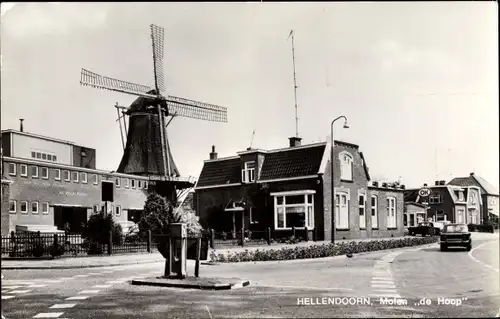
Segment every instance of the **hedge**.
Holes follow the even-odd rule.
[[[494,226],[490,224],[468,224],[468,227],[469,231],[487,232],[494,233]]]
[[[332,244],[328,244],[314,245],[306,247],[301,247],[261,250],[237,252],[226,254],[211,252],[210,257],[210,262],[234,262],[265,261],[290,260],[299,259],[320,258],[343,255],[350,253],[355,253],[375,251],[389,249],[406,247],[429,244],[437,242],[438,237],[435,236],[431,237],[415,237],[399,239],[383,240],[361,241],[357,242],[355,241]]]

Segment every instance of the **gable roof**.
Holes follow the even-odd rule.
[[[465,186],[475,186],[480,187],[481,191],[486,194],[489,195],[499,195],[499,191],[492,185],[483,178],[477,175],[473,174],[469,175],[471,176],[465,177],[460,177],[452,179],[448,184],[450,185]]]
[[[264,162],[261,171],[259,180],[263,181],[268,180],[299,177],[304,176],[309,176],[318,174],[325,150],[326,144],[305,148],[291,148],[275,152],[271,152],[265,155]]]
[[[241,180],[241,155],[257,152],[264,155],[264,159],[257,182],[273,181],[283,179],[293,179],[305,177],[309,177],[324,173],[326,163],[330,157],[330,144],[326,142],[312,144],[271,150],[266,150],[252,149],[237,153],[239,156],[228,157],[205,161],[200,175],[196,187],[202,187],[221,186],[233,184],[240,184]],[[360,152],[363,164],[363,168],[368,180],[370,180],[370,178],[363,154]],[[346,145],[358,149],[357,145],[335,140],[335,145]]]
[[[199,178],[196,187],[239,183],[241,178],[240,175],[241,165],[240,158],[232,158],[230,159],[205,162]]]

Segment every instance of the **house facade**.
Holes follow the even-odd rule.
[[[470,173],[469,177],[458,177],[451,180],[447,185],[452,185],[466,187],[475,187],[479,190],[479,194],[481,201],[480,214],[479,219],[479,223],[484,224],[490,222],[498,224],[499,220],[499,191],[492,185],[480,176]]]
[[[448,221],[454,223],[459,223],[476,224],[480,223],[480,213],[482,202],[480,194],[480,189],[476,186],[463,187],[454,185],[448,185],[443,181],[435,181],[434,186],[428,186],[424,184],[423,188],[427,188],[431,191],[429,196],[425,197],[421,197],[418,193],[421,188],[415,189],[408,189],[405,193],[405,202],[410,203],[417,203],[425,206],[426,216],[433,221]]]
[[[195,189],[195,207],[201,221],[205,227],[213,228],[217,231],[236,231],[249,229],[253,232],[265,231],[270,227],[274,236],[288,236],[292,228],[307,231],[318,240],[331,240],[332,235],[339,239],[399,236],[403,234],[403,189],[399,186],[371,183],[365,160],[357,145],[336,141],[333,154],[335,168],[334,181],[334,193],[332,197],[331,158],[330,144],[325,142],[306,145],[301,145],[300,138],[290,138],[289,147],[275,150],[249,149],[237,153],[237,156],[218,158],[214,146],[209,160],[204,161],[204,165]],[[335,233],[332,232],[333,220],[331,213],[335,213]]]

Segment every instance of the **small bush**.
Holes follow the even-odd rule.
[[[296,247],[290,248],[286,247],[279,249],[259,250],[229,253],[228,255],[218,254],[213,250],[210,254],[211,262],[233,262],[256,261],[288,260],[299,259],[319,258],[342,255],[349,253],[354,253],[367,252],[413,246],[428,244],[436,242],[439,237],[413,237],[411,238],[384,240],[377,240],[358,242],[353,241],[334,244],[328,244],[314,245],[306,247]]]
[[[64,246],[63,246],[59,244],[57,246],[55,245],[51,245],[50,249],[49,247],[49,252],[52,257],[56,257],[61,256],[64,254],[65,250]]]

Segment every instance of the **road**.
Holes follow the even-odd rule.
[[[58,270],[34,270],[2,271],[5,276],[2,282],[2,313],[7,319],[18,318],[179,318],[322,317],[490,317],[497,316],[500,309],[499,257],[499,243],[497,234],[474,239],[472,251],[458,250],[440,252],[437,244],[420,247],[370,253],[356,255],[352,258],[341,257],[324,259],[232,264],[202,265],[200,272],[202,276],[240,277],[252,281],[249,287],[224,291],[205,291],[143,286],[132,286],[129,281],[134,278],[161,275],[163,267],[161,263],[116,267]],[[399,301],[399,305],[380,304],[380,297]],[[338,304],[340,297],[355,304]],[[188,271],[193,269],[190,263]]]

